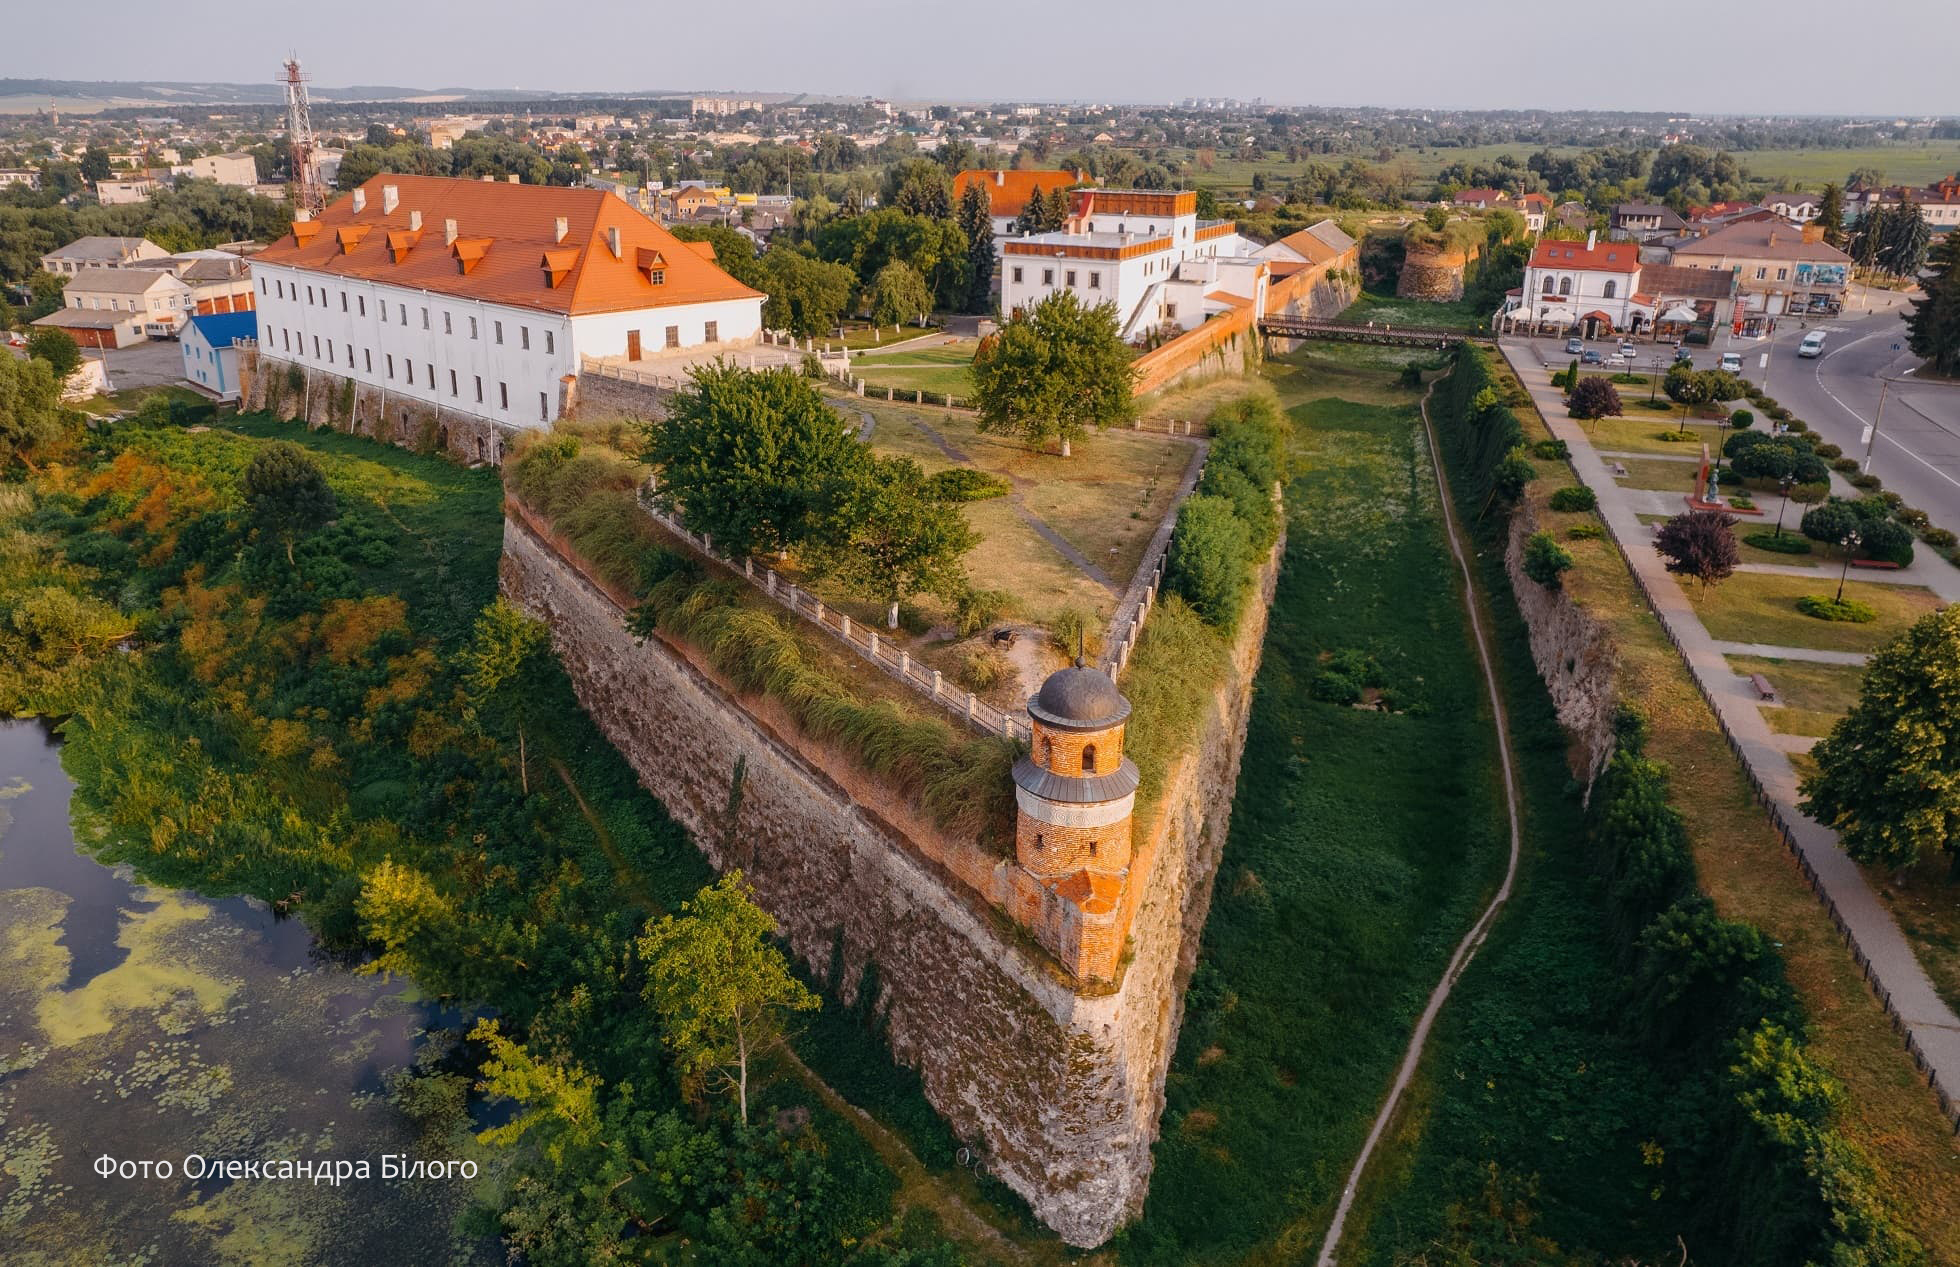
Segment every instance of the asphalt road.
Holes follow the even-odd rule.
[[[1813,320],[1804,328],[1791,319],[1779,320],[1776,336],[1765,340],[1717,339],[1713,350],[1697,349],[1696,363],[1710,368],[1721,351],[1741,352],[1747,378],[1763,383],[1762,354],[1769,353],[1766,391],[1849,457],[1865,458],[1867,424],[1879,419],[1868,468],[1909,503],[1926,511],[1938,525],[1960,533],[1960,385],[1918,382],[1906,373],[1920,363],[1905,347],[1904,298],[1875,290],[1870,314],[1853,308],[1836,319]],[[1806,333],[1820,328],[1828,333],[1823,356],[1799,359],[1795,350]],[[1877,418],[1881,386],[1886,390],[1883,417]]]

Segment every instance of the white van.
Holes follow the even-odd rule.
[[[1720,359],[1719,368],[1724,371],[1738,374],[1742,372],[1743,364],[1741,354],[1733,352],[1722,353]]]
[[[1821,356],[1826,334],[1822,331],[1814,331],[1807,334],[1801,342],[1797,351],[1797,356],[1805,358],[1815,358]]]

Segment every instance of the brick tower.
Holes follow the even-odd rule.
[[[1013,766],[1017,803],[1016,848],[1018,915],[1078,978],[1113,980],[1127,926],[1125,892],[1132,860],[1132,812],[1140,773],[1124,753],[1124,734],[1130,706],[1107,674],[1077,661],[1050,676],[1027,706],[1032,722],[1032,751]]]

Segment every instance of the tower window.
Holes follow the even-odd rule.
[[[1052,739],[1044,735],[1042,739],[1041,752],[1041,764],[1045,767],[1052,769],[1054,760]]]
[[[1086,774],[1092,774],[1096,772],[1096,753],[1094,745],[1085,745],[1082,751],[1082,772]]]

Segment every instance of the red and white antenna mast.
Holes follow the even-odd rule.
[[[288,133],[293,202],[300,219],[317,217],[324,209],[326,200],[316,164],[315,141],[310,121],[308,100],[299,61],[294,55],[284,63],[288,116]]]

